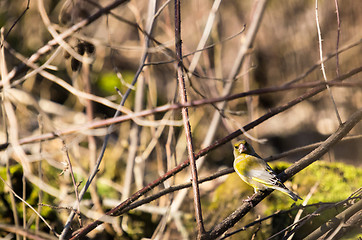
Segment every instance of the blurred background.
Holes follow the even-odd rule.
[[[122,113],[136,112],[178,102],[178,95],[174,46],[174,1],[133,1],[123,4],[67,37],[62,47],[53,47],[28,67],[23,66],[26,59],[32,59],[56,34],[60,34],[114,1],[69,0],[63,1],[41,0],[36,1],[2,0],[0,4],[0,23],[5,35],[1,86],[2,102],[0,137],[1,143],[20,141],[22,151],[12,147],[0,152],[1,177],[8,180],[14,191],[40,212],[57,232],[61,232],[75,198],[67,157],[71,160],[76,182],[83,186],[99,154],[108,128],[101,120],[113,117],[117,107],[128,88],[132,89]],[[283,105],[302,95],[310,89],[302,84],[324,82],[320,62],[315,1],[284,1],[268,0],[261,18],[255,19],[259,1],[222,1],[196,0],[182,2],[182,38],[188,101],[221,97],[225,86],[232,82],[232,87],[228,95],[259,89],[284,86],[296,86],[286,91],[269,92],[228,101],[224,109],[209,104],[189,109],[195,153],[206,147],[205,139],[213,131],[212,142],[222,138],[260,117],[276,107]],[[84,226],[93,221],[136,191],[187,159],[186,142],[180,109],[146,116],[137,120],[117,123],[111,135],[99,172],[80,209]],[[339,121],[328,91],[324,91],[261,123],[248,132],[252,137],[245,137],[262,157],[277,156],[281,153],[322,141],[337,130]],[[93,239],[139,239],[143,238],[172,239],[194,239],[196,233],[191,191],[171,193],[129,212],[122,217],[111,219],[88,236]],[[360,122],[351,130],[347,139],[338,143],[317,163],[298,174],[287,185],[304,198],[310,193],[313,195],[308,203],[337,202],[348,197],[361,186],[362,169],[361,128]],[[340,28],[337,21],[335,1],[320,0],[318,10],[327,80],[331,81],[362,66],[362,1],[339,1]],[[253,190],[232,173],[200,185],[205,224],[208,230],[232,212]],[[361,72],[350,75],[341,85],[330,87],[340,117],[343,123],[356,111],[362,107]],[[28,229],[50,230],[28,209],[25,213],[20,202],[13,197],[3,182],[1,187],[0,223],[15,225],[25,220]],[[233,235],[230,239],[250,238],[265,239],[292,223],[297,209],[282,216],[278,216],[244,232]],[[208,153],[199,173],[201,179],[225,168],[231,168],[233,163],[232,146],[233,141]],[[239,228],[256,219],[289,207],[293,203],[278,193],[274,193],[234,227]],[[260,25],[235,79],[229,77],[240,49],[253,22],[260,20]],[[188,168],[151,190],[148,196],[176,184],[188,182],[190,178]],[[314,149],[310,148],[287,156],[278,163],[271,163],[277,171],[281,171]],[[75,128],[71,133],[50,139],[24,141],[26,138]],[[201,51],[195,52],[208,22],[213,24]],[[135,87],[130,85],[142,64],[141,60],[146,51],[148,55]],[[215,130],[210,127],[215,111],[223,115]],[[101,122],[100,127],[85,131],[82,126],[95,121]],[[153,24],[148,47],[145,32],[152,20]],[[9,118],[9,108],[4,107],[6,101],[10,102],[14,118]],[[10,77],[9,86],[5,83],[5,66]],[[1,237],[10,236],[9,231],[0,228]],[[73,220],[73,230],[80,228],[80,224]],[[214,22],[210,21],[210,10],[214,9]],[[25,162],[27,180],[22,183]],[[29,7],[17,22],[28,3]],[[194,59],[200,53],[198,62]]]

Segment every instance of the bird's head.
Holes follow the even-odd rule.
[[[240,155],[240,154],[244,154],[255,155],[255,152],[251,145],[246,142],[245,140],[242,140],[234,144],[234,156],[236,157]]]
[[[236,151],[241,154],[241,153],[245,153],[243,152],[247,151],[247,145],[246,147],[247,142],[245,140],[241,140],[243,141],[240,141],[235,144],[234,145],[234,151]]]

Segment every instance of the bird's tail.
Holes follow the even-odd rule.
[[[297,199],[303,200],[300,196],[286,188],[279,187],[275,187],[276,190],[278,190],[287,195],[292,199],[295,201],[299,200]]]

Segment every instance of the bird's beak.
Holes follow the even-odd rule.
[[[246,144],[240,144],[238,149],[239,153],[242,153],[246,151],[247,149],[245,145]]]

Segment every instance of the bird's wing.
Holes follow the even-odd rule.
[[[272,169],[264,160],[259,158],[255,163],[252,168],[251,167],[248,171],[248,176],[254,180],[263,184],[283,187],[283,185],[277,177],[275,173]]]

